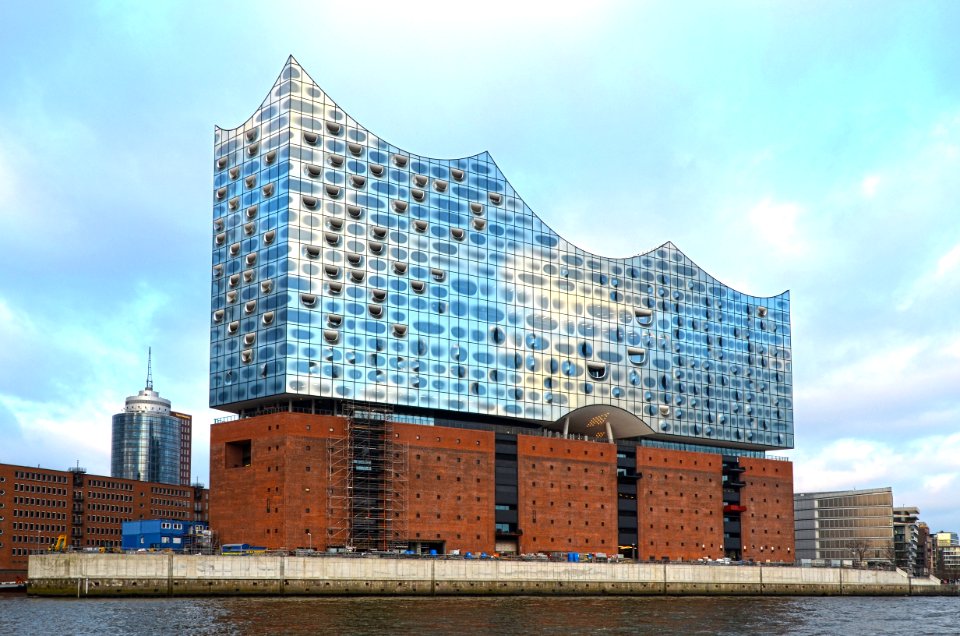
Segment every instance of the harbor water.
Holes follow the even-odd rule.
[[[913,636],[960,634],[960,597],[501,597],[457,597],[417,598],[408,597],[282,598],[51,599],[12,595],[0,595],[0,634],[95,634],[99,636],[161,633],[203,635],[238,634],[415,634],[419,636],[457,634],[597,634],[852,635],[909,634]]]

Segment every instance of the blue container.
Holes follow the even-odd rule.
[[[438,553],[436,549],[430,549],[429,553],[431,557],[432,556],[437,556]]]

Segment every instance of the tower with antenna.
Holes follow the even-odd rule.
[[[192,436],[192,416],[172,411],[170,400],[163,398],[154,388],[152,368],[152,347],[149,346],[145,387],[137,395],[126,397],[124,411],[113,416],[112,435],[111,473],[112,477],[185,485],[189,485]]]

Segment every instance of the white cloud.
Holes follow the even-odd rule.
[[[960,267],[960,243],[958,243],[951,248],[938,260],[934,275],[937,280],[942,280],[955,275]]]
[[[895,505],[917,505],[923,518],[940,528],[960,524],[960,498],[957,494],[956,484],[960,483],[960,432],[949,435],[929,436],[905,440],[900,443],[851,438],[839,439],[821,448],[792,452],[795,469],[795,492],[808,492],[893,487]]]
[[[808,246],[801,234],[798,224],[805,211],[800,204],[793,202],[778,202],[768,198],[763,200],[751,209],[748,215],[748,219],[758,239],[767,245],[771,252],[776,252],[782,255],[798,256],[807,252]]]
[[[916,303],[955,287],[960,283],[960,241],[949,248],[937,259],[936,264],[912,282],[907,292],[902,295],[903,299],[896,307],[901,311],[906,311],[912,308]]]
[[[73,309],[70,321],[62,321],[60,313],[41,306],[25,308],[0,297],[0,340],[9,343],[5,352],[14,360],[31,360],[29,365],[5,364],[0,371],[0,403],[14,418],[25,448],[3,448],[12,463],[39,463],[66,453],[83,462],[89,458],[100,462],[109,457],[111,416],[122,409],[124,397],[138,390],[145,370],[145,348],[159,312],[166,304],[166,296],[142,284],[133,292],[131,301],[119,307],[93,306],[94,315]]]
[[[879,175],[868,175],[861,181],[861,192],[865,198],[873,198],[876,194],[881,182],[881,179]]]

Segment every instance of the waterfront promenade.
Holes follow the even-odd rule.
[[[808,595],[812,596],[957,595],[957,587],[942,585],[933,577],[913,578],[900,571],[746,565],[711,565],[664,563],[567,563],[563,562],[381,558],[370,557],[216,556],[158,554],[103,554],[71,553],[31,556],[29,564],[29,593],[33,595],[90,597],[117,596],[276,595],[648,595]]]

